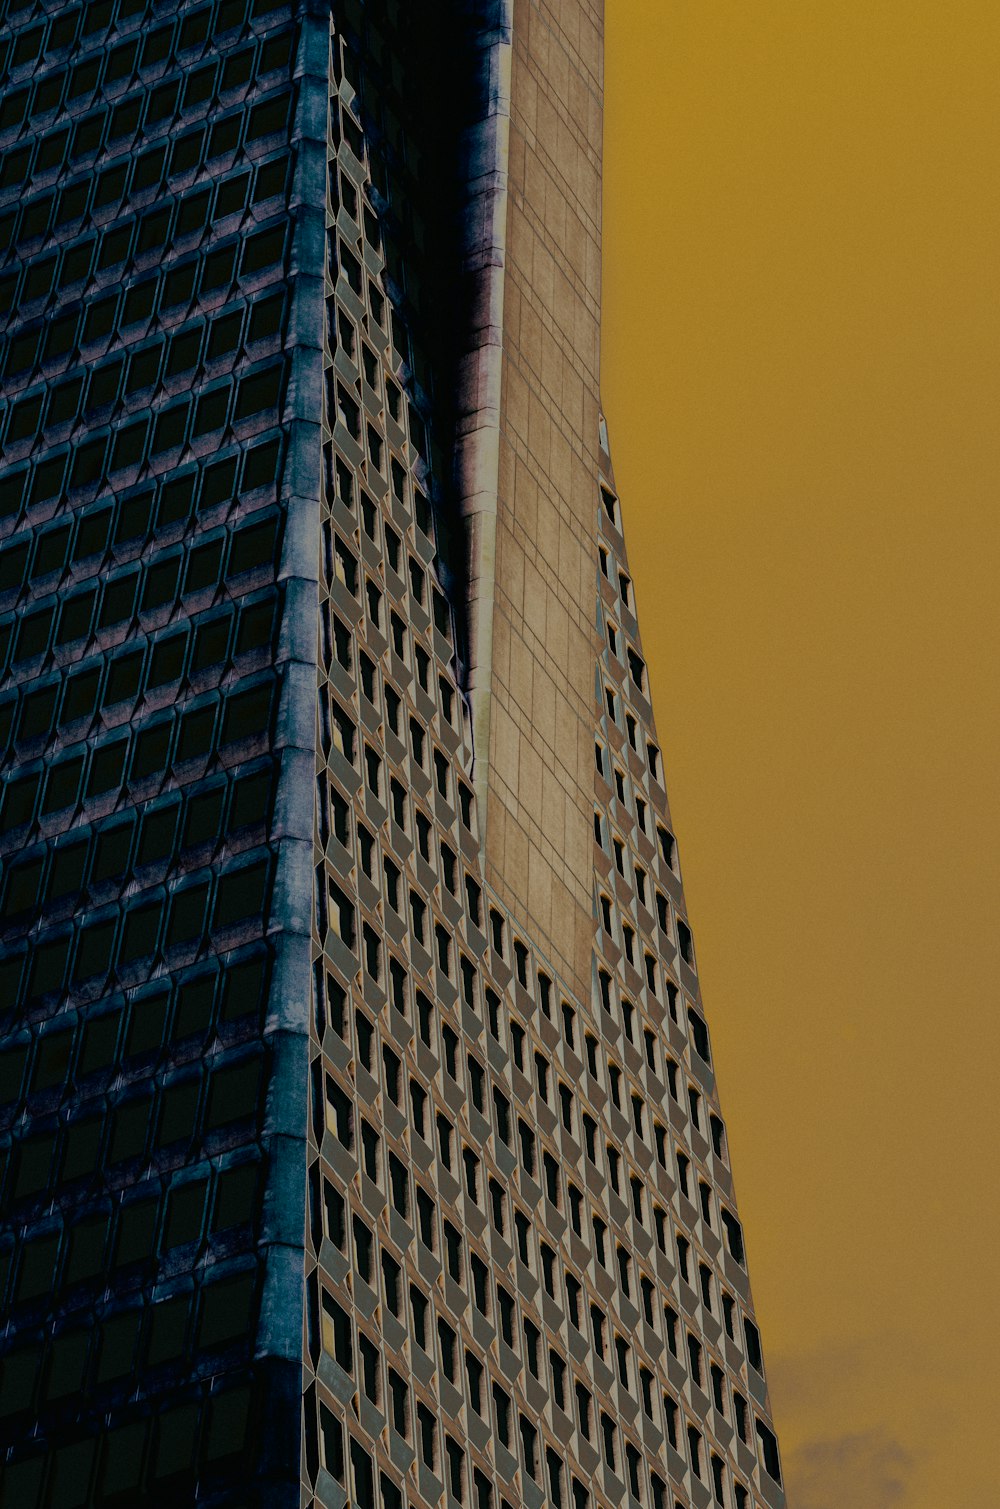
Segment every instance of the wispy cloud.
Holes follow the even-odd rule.
[[[794,1451],[786,1465],[789,1500],[794,1509],[877,1509],[888,1509],[904,1505],[916,1465],[913,1456],[897,1441],[881,1430],[873,1430],[866,1433],[809,1441]]]
[[[887,1356],[900,1359],[903,1366],[907,1357],[905,1339],[883,1335],[872,1335],[865,1337],[854,1337],[826,1343],[819,1347],[789,1353],[771,1352],[768,1357],[768,1374],[772,1392],[780,1401],[782,1417],[792,1410],[800,1416],[811,1410],[828,1410],[835,1399],[848,1396],[852,1399],[862,1381],[873,1376],[880,1379],[884,1377]]]

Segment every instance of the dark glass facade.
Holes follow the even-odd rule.
[[[269,1257],[283,1217],[274,1210],[277,1024],[268,1004],[283,947],[275,901],[287,738],[288,487],[296,436],[290,423],[295,77],[299,30],[286,7],[251,4],[98,4],[5,7],[1,33],[0,208],[3,403],[0,484],[0,730],[4,750],[0,834],[3,981],[0,993],[3,1176],[0,1239],[5,1318],[0,1433],[10,1453],[1,1492],[5,1506],[190,1501],[197,1481],[199,1502],[252,1503],[285,1502],[275,1484],[297,1479],[299,1367],[263,1339]]]

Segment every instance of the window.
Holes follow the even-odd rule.
[[[383,1077],[385,1077],[386,1094],[394,1107],[400,1105],[400,1074],[401,1066],[400,1061],[392,1050],[388,1043],[384,1043],[382,1051],[382,1057]]]
[[[645,665],[642,659],[630,645],[627,650],[629,672],[632,682],[640,693],[644,695],[646,687],[646,672]]]
[[[688,1007],[687,1013],[693,1042],[696,1050],[700,1057],[707,1063],[711,1062],[710,1046],[707,1026],[700,1014],[693,1007]]]
[[[343,1198],[328,1181],[324,1179],[323,1184],[325,1226],[326,1236],[339,1250],[344,1250],[346,1238],[346,1204]]]
[[[586,1440],[591,1441],[592,1415],[592,1395],[581,1382],[577,1381],[574,1386],[579,1430]]]
[[[462,992],[464,1000],[471,1010],[475,1012],[477,1008],[476,1003],[476,988],[477,974],[474,963],[463,955],[460,955],[460,969],[462,980]]]
[[[409,1214],[409,1176],[406,1166],[391,1152],[389,1156],[390,1191],[393,1208],[403,1217],[407,1218]]]
[[[423,1403],[418,1403],[417,1408],[418,1430],[421,1458],[426,1466],[433,1471],[436,1466],[437,1439],[436,1422],[432,1413]]]
[[[667,1305],[664,1308],[664,1316],[668,1348],[674,1357],[678,1356],[677,1342],[678,1314],[671,1306]]]
[[[562,1357],[554,1350],[550,1348],[549,1357],[553,1397],[555,1402],[559,1408],[565,1411],[566,1407],[566,1393],[565,1389],[566,1371],[566,1364]]]
[[[613,1420],[608,1414],[601,1412],[601,1425],[603,1449],[605,1463],[612,1471],[616,1471],[616,1428]]]
[[[763,1362],[759,1331],[755,1325],[748,1317],[744,1316],[744,1329],[746,1340],[746,1350],[747,1358],[751,1365],[759,1373],[763,1374]]]
[[[536,1170],[536,1149],[534,1133],[524,1121],[519,1118],[518,1123],[518,1130],[520,1146],[521,1162],[524,1172],[534,1179]]]
[[[481,915],[482,911],[481,902],[481,889],[473,877],[466,874],[466,886],[467,908],[471,922],[477,927],[481,927]]]
[[[354,1136],[354,1104],[331,1077],[326,1075],[327,1125],[343,1145],[350,1150],[353,1146]]]
[[[471,1406],[478,1415],[483,1416],[483,1386],[484,1370],[482,1365],[470,1352],[466,1351],[465,1359],[469,1399]]]
[[[689,1261],[690,1243],[682,1235],[678,1234],[677,1239],[678,1265],[682,1276],[685,1282],[690,1283],[690,1265]]]
[[[623,1338],[615,1336],[615,1348],[619,1379],[624,1387],[630,1388],[629,1359],[630,1348]]]
[[[497,1291],[498,1306],[501,1332],[503,1339],[510,1348],[514,1349],[514,1312],[515,1308],[513,1298],[502,1286],[498,1284]]]
[[[492,1219],[494,1227],[500,1236],[506,1234],[506,1197],[502,1188],[495,1179],[490,1178],[489,1183],[490,1202]]]
[[[641,1458],[637,1449],[629,1443],[626,1443],[626,1457],[629,1489],[633,1497],[638,1500],[641,1492],[639,1475]]]
[[[519,1428],[521,1437],[524,1469],[533,1480],[537,1481],[538,1472],[537,1449],[537,1432],[524,1415],[519,1413]]]
[[[409,1439],[410,1429],[409,1390],[405,1380],[390,1366],[388,1373],[390,1400],[390,1416],[393,1427],[404,1439]]]
[[[359,1337],[359,1351],[362,1367],[362,1380],[364,1391],[369,1400],[377,1404],[380,1396],[380,1381],[379,1354],[375,1345],[362,1333]]]
[[[592,1304],[590,1308],[592,1329],[594,1346],[598,1356],[603,1361],[606,1357],[606,1317],[596,1304]]]
[[[485,1107],[485,1074],[483,1068],[470,1053],[467,1059],[470,1087],[474,1106],[483,1115]]]
[[[510,1419],[511,1413],[511,1401],[509,1397],[499,1385],[494,1382],[492,1388],[497,1436],[503,1446],[509,1449],[511,1444]]]
[[[463,1242],[461,1235],[450,1222],[444,1221],[444,1230],[446,1249],[447,1266],[450,1277],[461,1285],[463,1268],[462,1260]]]
[[[410,1290],[411,1326],[414,1339],[423,1351],[427,1351],[427,1324],[428,1302],[426,1298],[416,1286],[411,1284]]]
[[[362,1220],[355,1215],[352,1222],[354,1242],[355,1268],[361,1278],[367,1283],[371,1283],[372,1277],[372,1264],[374,1240],[371,1232]]]
[[[324,1348],[348,1374],[353,1372],[353,1329],[350,1319],[346,1313],[326,1291],[322,1293],[322,1335]]]
[[[488,1316],[488,1298],[489,1294],[488,1281],[488,1270],[485,1264],[474,1252],[470,1259],[470,1266],[473,1278],[474,1300],[477,1308],[483,1316]]]
[[[746,1267],[745,1253],[742,1230],[740,1223],[732,1213],[723,1206],[721,1210],[722,1220],[728,1249],[733,1258],[742,1266]]]
[[[446,1436],[446,1453],[448,1461],[448,1472],[449,1484],[452,1496],[460,1503],[465,1503],[465,1454],[460,1445],[449,1436]]]
[[[442,1369],[446,1378],[454,1384],[456,1380],[456,1358],[457,1338],[453,1328],[442,1318],[438,1318],[438,1335]]]
[[[435,1247],[435,1206],[433,1200],[423,1189],[418,1186],[416,1199],[418,1222],[418,1232],[421,1240],[428,1249],[433,1251]]]
[[[563,1125],[568,1132],[572,1133],[574,1125],[574,1096],[568,1086],[560,1083],[559,1094],[561,1117]]]
[[[494,1085],[493,1094],[497,1133],[504,1145],[510,1146],[510,1104],[507,1098],[499,1088]]]
[[[326,1406],[320,1403],[320,1430],[322,1445],[322,1458],[324,1466],[337,1481],[344,1483],[345,1474],[343,1428]]]
[[[411,1120],[415,1130],[426,1139],[426,1116],[427,1096],[422,1086],[416,1081],[411,1078],[410,1085]]]
[[[530,1252],[529,1241],[530,1223],[527,1217],[518,1209],[515,1213],[515,1225],[518,1253],[521,1261],[525,1266],[530,1268]]]
[[[541,1334],[537,1327],[525,1316],[523,1323],[525,1350],[525,1357],[529,1370],[536,1379],[540,1376],[539,1350]]]
[[[679,1412],[677,1404],[670,1394],[665,1392],[663,1396],[664,1410],[667,1429],[667,1434],[670,1445],[677,1449],[679,1445],[678,1430],[678,1424]]]
[[[442,1113],[438,1113],[436,1119],[440,1159],[446,1169],[452,1171],[452,1152],[453,1126]]]
[[[702,1437],[695,1427],[689,1423],[687,1428],[690,1462],[695,1475],[699,1478],[703,1477],[702,1464]]]
[[[781,1477],[780,1464],[777,1441],[772,1431],[763,1421],[757,1418],[756,1423],[756,1429],[761,1449],[761,1453],[765,1469],[775,1482],[781,1484]]]
[[[561,1458],[550,1448],[546,1448],[546,1461],[548,1474],[550,1499],[555,1509],[562,1509],[563,1503],[563,1470]]]

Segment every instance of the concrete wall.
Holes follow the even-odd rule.
[[[505,212],[490,223],[502,225],[502,288],[498,299],[494,257],[492,319],[502,333],[487,365],[500,372],[500,408],[495,442],[480,432],[480,497],[483,467],[496,466],[495,520],[478,511],[472,536],[472,683],[477,746],[477,773],[487,879],[582,994],[589,992],[593,935],[590,870],[592,833],[595,633],[593,615],[596,556],[595,478],[598,458],[602,74],[603,7],[574,0],[517,0],[513,7],[509,129],[494,132]],[[481,769],[485,744],[489,770]]]

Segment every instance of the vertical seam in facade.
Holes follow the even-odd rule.
[[[473,312],[473,339],[459,361],[459,415],[455,463],[459,506],[467,526],[468,596],[468,686],[472,708],[474,763],[473,773],[478,809],[481,854],[485,851],[489,776],[491,692],[499,466],[511,91],[513,0],[496,0],[490,28],[479,41],[480,69],[486,80],[485,114],[466,130],[462,167],[465,187],[463,266],[468,283],[469,305]]]

